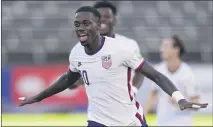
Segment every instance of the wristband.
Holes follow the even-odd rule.
[[[185,99],[183,95],[178,91],[176,91],[172,93],[172,98],[176,100],[177,103],[180,101],[178,100]]]
[[[193,103],[192,108],[199,109],[200,109],[200,106],[198,105],[194,105]]]

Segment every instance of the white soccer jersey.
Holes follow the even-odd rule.
[[[134,40],[126,37],[122,35],[116,33],[114,37],[115,39],[119,39],[121,43],[122,43],[127,46],[128,44],[128,47],[132,49],[132,50],[136,50],[136,51],[140,52],[140,49],[138,43]]]
[[[163,126],[182,126],[180,125],[187,126],[191,126],[192,124],[193,117],[192,112],[191,112],[188,110],[181,111],[178,105],[174,105],[170,103],[169,99],[170,97],[162,90],[155,84],[153,85],[153,89],[154,89],[158,91],[158,99],[159,99],[157,107],[157,119],[158,125]],[[188,99],[192,97],[198,96],[197,85],[195,79],[195,77],[190,67],[186,63],[182,62],[181,63],[181,64],[177,71],[173,73],[170,73],[168,70],[167,63],[165,62],[161,62],[156,68],[157,70],[169,78],[183,95],[184,95],[185,98]]]
[[[133,93],[131,89],[132,85],[131,72],[132,69],[136,69],[142,65],[144,61],[139,52],[135,51],[119,42],[120,40],[112,38],[106,37],[102,37],[102,44],[100,48],[96,54],[90,55],[86,54],[83,46],[79,42],[72,50],[69,58],[70,62],[70,70],[74,72],[80,72],[82,77],[83,77],[87,95],[88,97],[88,119],[108,126],[125,126],[130,125],[134,121],[136,117],[143,119],[143,113],[142,109],[140,105],[134,98]]]
[[[122,35],[116,33],[114,37],[115,39],[119,39],[119,43],[120,42],[124,45],[130,48],[132,49],[130,50],[134,50],[140,52],[141,52],[138,44],[135,40],[129,38]],[[146,82],[146,84],[151,84],[151,80],[145,77],[144,76],[144,80],[142,83],[141,81],[141,84],[144,83],[145,80]],[[135,73],[134,69],[133,71],[132,69],[132,79],[134,77]]]

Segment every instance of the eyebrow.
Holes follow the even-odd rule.
[[[77,20],[74,20],[74,22],[79,22],[90,21],[90,22],[94,20],[91,19],[86,19],[81,21]]]

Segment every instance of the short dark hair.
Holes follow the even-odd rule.
[[[85,6],[81,7],[78,9],[77,10],[75,13],[82,12],[91,12],[92,13],[100,19],[100,17],[101,17],[99,12],[96,8],[89,6]]]
[[[117,10],[116,6],[111,3],[112,2],[106,1],[99,1],[101,2],[96,2],[94,6],[93,7],[98,9],[99,8],[105,8],[103,7],[110,8],[115,16],[117,14]]]
[[[185,54],[185,48],[183,44],[183,42],[178,35],[173,35],[172,37],[173,41],[173,45],[174,47],[178,47],[180,50],[179,55],[182,56]]]

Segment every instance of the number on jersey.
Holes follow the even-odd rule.
[[[89,85],[88,76],[86,71],[84,69],[81,73],[82,76],[84,81],[87,85]]]

